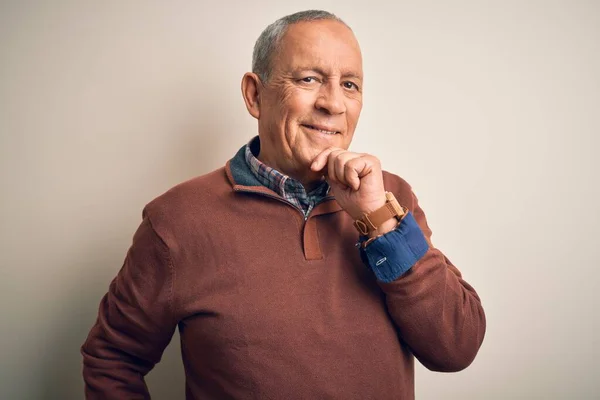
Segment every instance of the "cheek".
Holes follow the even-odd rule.
[[[286,85],[280,89],[278,93],[277,100],[279,105],[284,108],[288,106],[289,104],[293,102],[295,92],[294,88],[288,85]]]
[[[354,100],[352,100],[347,106],[347,119],[348,125],[352,130],[356,127],[362,108],[362,103],[358,101]]]
[[[314,107],[315,95],[312,91],[295,88],[296,89],[290,89],[286,96],[282,101],[291,117],[295,119],[306,117],[311,113]]]

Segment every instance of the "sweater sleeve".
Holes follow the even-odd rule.
[[[412,211],[397,228],[369,244],[366,249],[361,249],[361,257],[377,276],[379,284],[386,296],[387,307],[401,338],[410,348],[417,359],[430,370],[447,372],[458,371],[467,367],[474,359],[483,341],[486,324],[484,311],[477,293],[463,278],[459,271],[443,253],[431,244],[431,231],[428,226],[425,215],[413,192],[411,205],[407,205]]]
[[[165,348],[171,339],[177,324],[173,317],[172,301],[174,279],[172,266],[168,248],[153,229],[149,219],[145,217],[135,234],[122,268],[110,285],[108,292],[102,299],[97,319],[81,349],[83,357],[83,372],[86,399],[124,398],[133,399],[150,398],[144,377],[160,359]]]

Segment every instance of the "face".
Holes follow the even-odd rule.
[[[267,164],[305,183],[320,179],[320,175],[310,171],[309,167],[315,157],[325,149],[332,146],[347,149],[351,142],[359,117],[362,106],[362,59],[359,46],[351,30],[340,22],[328,20],[297,23],[289,27],[282,40],[280,50],[271,62],[272,72],[268,81],[259,91],[259,134],[261,141],[260,159]]]

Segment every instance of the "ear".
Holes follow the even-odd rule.
[[[247,72],[243,77],[241,84],[242,95],[243,97],[248,111],[254,118],[259,119],[260,115],[260,92],[262,88],[262,84],[259,77],[254,73]]]

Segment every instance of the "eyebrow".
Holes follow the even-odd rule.
[[[295,73],[306,71],[313,71],[323,76],[328,76],[328,75],[323,69],[316,67],[307,67],[305,68],[299,68],[295,70]],[[346,72],[342,74],[342,78],[352,78],[357,79],[362,81],[362,76],[352,72]]]

